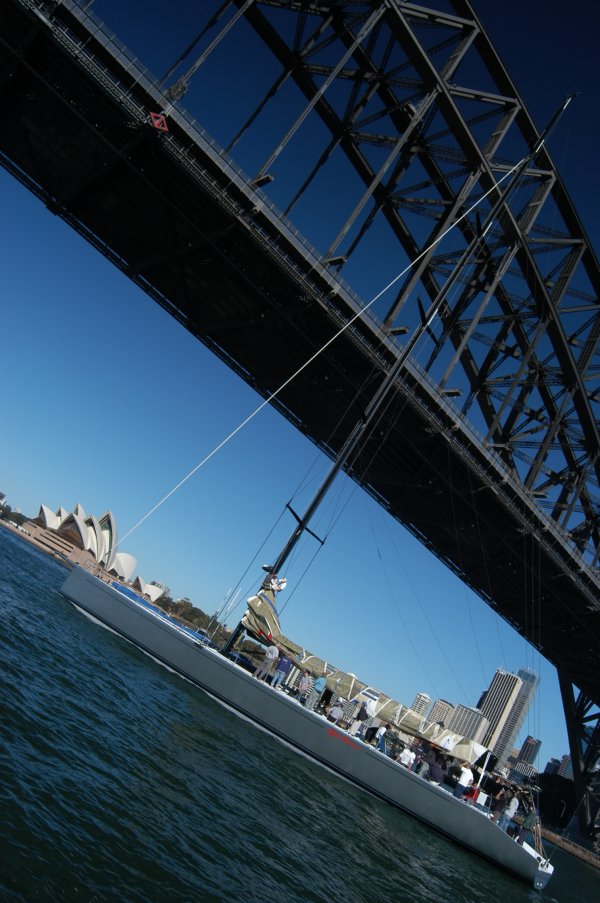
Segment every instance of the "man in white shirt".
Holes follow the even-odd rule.
[[[413,764],[415,760],[416,755],[414,751],[408,747],[405,747],[401,753],[398,761],[409,770],[411,769]]]
[[[379,751],[385,753],[386,751],[386,747],[385,736],[387,732],[389,725],[383,725],[378,728],[375,736],[376,738],[376,746]]]
[[[460,799],[462,799],[467,790],[473,783],[474,777],[467,761],[460,764],[460,773],[457,784],[454,790],[454,796]]]

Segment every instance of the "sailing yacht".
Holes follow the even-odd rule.
[[[428,781],[315,712],[307,709],[297,700],[259,680],[235,662],[235,644],[243,634],[267,640],[292,653],[294,648],[281,632],[276,611],[276,591],[267,577],[257,595],[248,599],[248,608],[227,646],[221,650],[211,648],[202,637],[187,630],[158,609],[123,592],[119,584],[109,582],[77,566],[68,575],[61,589],[62,594],[80,610],[190,681],[218,702],[271,735],[291,749],[364,791],[416,818],[447,837],[509,872],[530,882],[537,890],[545,887],[553,872],[553,867],[541,850],[524,843],[520,845],[492,821],[487,813],[454,797],[452,792]]]

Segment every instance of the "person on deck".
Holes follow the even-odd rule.
[[[377,731],[381,726],[382,722],[377,716],[373,716],[370,721],[369,726],[366,730],[364,736],[364,742],[368,744],[372,742],[375,738]]]
[[[283,654],[278,660],[274,676],[271,685],[273,689],[278,688],[280,683],[286,678],[290,671],[292,666],[292,661],[287,655]]]
[[[459,799],[462,799],[468,789],[473,783],[474,777],[467,761],[460,764],[460,772],[456,786],[454,790],[454,796]]]
[[[411,748],[407,746],[402,751],[398,759],[399,763],[405,767],[410,771],[415,761],[416,756],[415,752]]]
[[[272,644],[266,649],[264,660],[255,670],[253,674],[254,677],[260,680],[265,680],[271,674],[276,663],[279,657],[279,651],[277,645]]]
[[[433,784],[440,785],[443,783],[444,777],[444,772],[436,756],[436,758],[430,763],[426,777],[427,781]]]
[[[495,794],[491,804],[492,819],[494,823],[498,823],[505,810],[508,803],[508,795],[504,786],[501,786],[496,794]]]
[[[384,724],[378,728],[375,736],[377,749],[381,752],[386,753],[386,741],[385,736],[389,727],[390,726]]]
[[[479,788],[473,782],[467,789],[463,797],[464,802],[470,805],[474,805],[478,799],[479,793]]]
[[[327,720],[335,724],[342,719],[344,715],[344,711],[340,701],[338,700],[329,710],[327,714]]]
[[[357,735],[361,727],[368,718],[366,706],[363,701],[354,716],[354,719],[349,729],[349,734],[353,735]]]
[[[312,679],[307,670],[304,671],[298,685],[298,700],[302,705],[306,705],[307,698],[312,684]]]
[[[527,832],[531,831],[533,834],[538,823],[538,817],[533,800],[530,798],[528,802],[527,813],[520,827],[519,833],[517,837],[517,842],[519,845],[523,845]]]
[[[499,821],[499,828],[507,833],[513,818],[516,814],[520,803],[520,798],[517,790],[509,800],[505,810]]]
[[[320,698],[326,686],[326,677],[324,672],[315,680],[306,702],[306,709],[313,710]]]

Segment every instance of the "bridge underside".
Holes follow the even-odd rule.
[[[62,9],[62,21],[94,57],[98,72],[72,53],[40,19],[15,0],[0,0],[0,97],[3,125],[0,135],[0,162],[11,172],[261,394],[267,398],[324,345],[358,310],[356,299],[335,281],[330,271],[273,214],[263,197],[174,112],[166,134],[152,127],[147,113],[162,109],[165,102],[154,85],[126,71],[99,35],[91,36],[84,19]],[[485,445],[421,370],[408,364],[383,417],[348,470],[354,478],[395,517],[558,668],[563,680],[575,685],[593,705],[600,706],[600,597],[598,579],[555,523],[549,520],[498,454]],[[333,457],[399,352],[393,336],[382,340],[379,324],[367,317],[357,320],[272,402],[275,407],[329,455]],[[102,68],[110,69],[115,79],[98,75]],[[91,321],[102,312],[82,311]]]

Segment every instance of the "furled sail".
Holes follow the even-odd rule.
[[[279,618],[277,613],[276,598],[277,593],[284,589],[286,581],[271,573],[263,583],[258,593],[247,600],[247,608],[241,620],[243,627],[253,636],[260,640],[271,641],[290,656],[294,660],[300,662],[304,650],[282,634]]]

